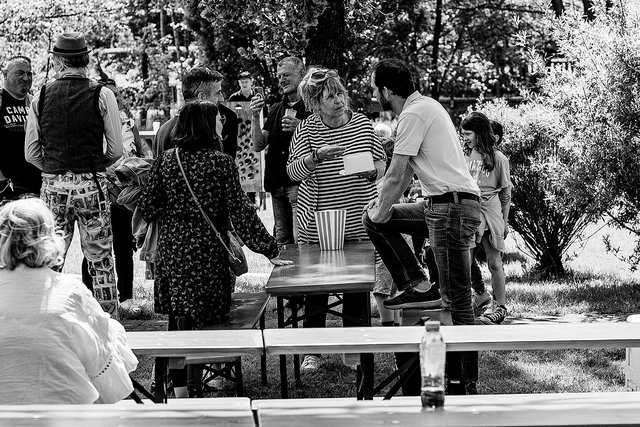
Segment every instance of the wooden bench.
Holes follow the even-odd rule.
[[[0,405],[0,427],[29,426],[102,427],[160,427],[164,426],[181,427],[188,427],[202,425],[210,425],[232,427],[252,427],[256,426],[248,398],[219,398],[215,399],[175,399],[175,403],[167,405],[133,405],[126,401],[111,405],[22,405],[16,406]]]
[[[446,396],[444,410],[422,410],[420,397],[400,397],[390,400],[357,401],[353,399],[303,399],[281,400],[253,400],[252,407],[256,412],[259,425],[263,427],[290,427],[303,425],[317,427],[365,427],[381,425],[390,426],[546,426],[573,425],[637,425],[640,421],[640,392],[605,392],[599,393],[526,394],[500,395]]]
[[[241,366],[241,359],[240,354],[215,354],[210,352],[205,354],[188,354],[184,357],[174,357],[167,359],[167,367],[178,369],[188,364],[205,364],[205,375],[203,379],[203,384],[217,377],[221,377],[233,382],[238,396],[242,396],[244,392],[244,387]],[[261,330],[265,328],[265,309],[269,298],[266,293],[232,293],[232,304],[228,319],[224,322],[206,329],[213,330],[254,329],[259,326]],[[266,361],[266,355],[262,351],[261,358],[261,377],[263,384],[267,384]],[[207,365],[213,363],[220,363],[224,367],[216,368]],[[213,391],[208,388],[204,391]]]
[[[228,319],[224,322],[205,329],[210,330],[254,329],[259,327],[262,331],[265,327],[265,311],[269,296],[265,293],[232,293],[232,303]],[[228,357],[224,356],[214,357],[191,356],[184,359],[186,364],[205,364],[203,383],[205,392],[220,391],[207,386],[208,382],[218,377],[223,378],[234,383],[237,396],[244,396],[244,388],[241,363],[241,356]],[[266,354],[262,353],[261,358],[261,380],[263,385],[267,385]],[[222,368],[215,368],[213,364],[222,364]],[[170,368],[175,367],[170,364]]]
[[[519,350],[536,350],[592,348],[619,348],[640,347],[640,323],[615,323],[543,324],[486,326],[482,325],[458,326],[442,326],[441,331],[448,351]],[[360,353],[363,375],[364,399],[372,399],[374,394],[374,378],[373,353],[417,352],[425,328],[418,326],[404,326],[389,328],[377,327],[310,329],[268,329],[264,331],[265,350],[268,354],[281,355],[303,353],[323,353],[328,354],[351,353]]]
[[[156,403],[166,402],[166,373],[168,364],[177,367],[184,366],[187,358],[203,358],[250,356],[262,355],[264,350],[262,334],[260,330],[208,330],[186,331],[151,331],[127,332],[127,338],[128,344],[137,355],[156,357],[155,381],[156,383],[155,394]]]

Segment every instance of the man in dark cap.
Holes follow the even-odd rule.
[[[253,88],[253,80],[251,74],[247,71],[242,71],[238,76],[238,83],[240,87],[239,91],[235,92],[229,97],[229,101],[251,101],[251,99],[255,94]]]
[[[56,80],[43,86],[32,101],[26,128],[25,149],[25,159],[42,171],[42,184],[41,197],[55,215],[57,227],[63,231],[67,250],[71,242],[76,221],[80,232],[82,252],[88,261],[90,273],[93,279],[93,294],[106,311],[113,314],[117,313],[117,295],[112,252],[112,234],[110,213],[107,197],[105,169],[122,156],[123,150],[119,110],[114,93],[107,88],[88,78],[89,52],[83,33],[66,33],[58,36],[51,52]]]

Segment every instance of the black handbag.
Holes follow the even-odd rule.
[[[178,164],[189,191],[192,197],[203,216],[214,232],[221,243],[228,253],[228,258],[231,269],[236,276],[239,276],[248,272],[248,266],[246,256],[242,248],[242,244],[240,239],[230,223],[230,227],[227,233],[229,240],[229,245],[227,245],[211,220],[202,207],[191,186],[188,180],[182,164],[178,150],[176,147],[175,151]]]

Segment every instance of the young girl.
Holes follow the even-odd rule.
[[[496,141],[490,121],[485,115],[479,112],[473,112],[464,118],[461,124],[466,159],[469,170],[478,183],[482,194],[481,201],[481,208],[483,215],[483,220],[479,229],[478,242],[481,242],[485,250],[494,294],[494,299],[490,307],[477,319],[477,323],[488,324],[499,324],[504,320],[507,314],[505,290],[505,280],[501,254],[504,249],[504,239],[508,232],[508,218],[511,195],[511,186],[509,164],[504,154],[495,149]]]

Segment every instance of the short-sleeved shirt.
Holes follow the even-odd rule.
[[[29,97],[19,100],[13,97],[10,93],[3,89],[1,93],[0,126],[0,161],[0,179],[11,178],[16,193],[32,193],[39,194],[42,181],[40,170],[25,160],[25,125],[29,111]]]
[[[291,180],[287,174],[286,168],[293,132],[284,131],[282,128],[282,120],[286,109],[296,109],[296,118],[303,120],[310,116],[310,112],[306,111],[304,104],[301,100],[290,106],[287,95],[281,102],[274,104],[271,108],[267,119],[262,129],[269,132],[268,141],[269,146],[266,155],[266,160],[264,182],[265,191],[271,192],[281,187],[286,187],[300,184],[298,182]]]
[[[466,158],[468,168],[473,178],[479,186],[483,199],[489,199],[503,189],[511,186],[509,163],[505,155],[499,151],[495,150],[495,165],[493,171],[487,171],[483,166],[483,161],[481,155],[476,150],[472,150],[470,154]]]
[[[410,156],[409,164],[421,182],[421,186],[425,195],[432,196],[439,195],[450,192],[466,192],[480,196],[480,190],[468,170],[461,144],[455,128],[447,111],[436,100],[422,95],[416,91],[407,98],[398,120],[394,150],[394,154]]]

